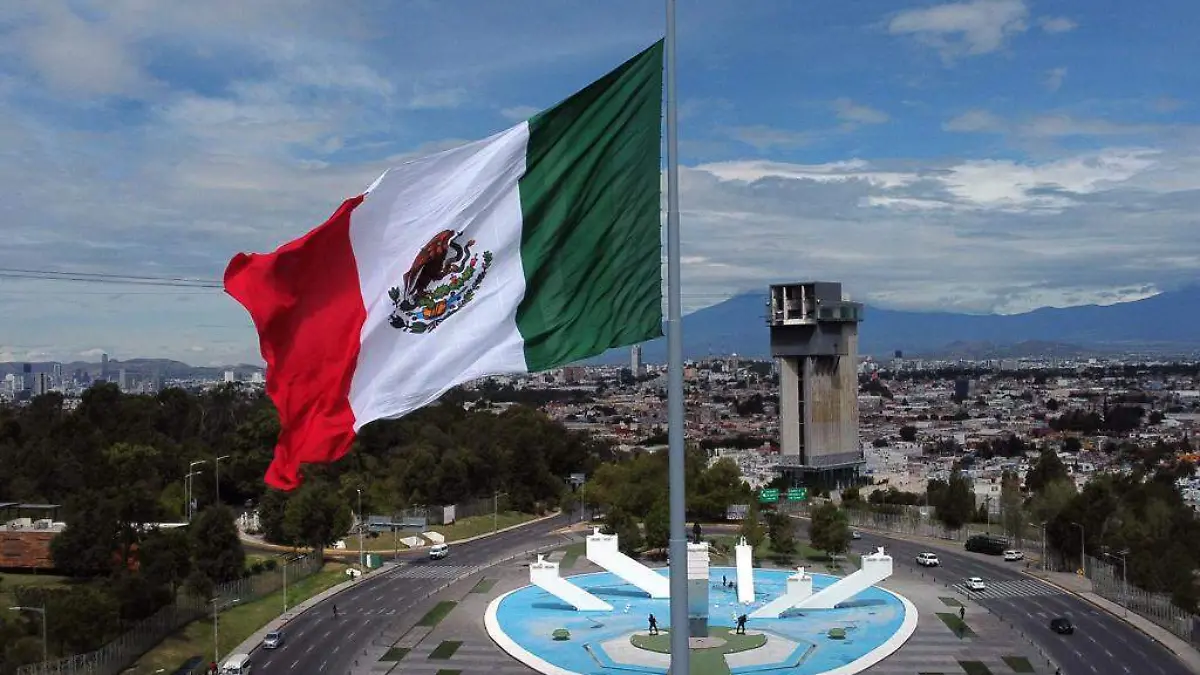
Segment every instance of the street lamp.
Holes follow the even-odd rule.
[[[26,611],[39,613],[41,615],[42,629],[43,655],[43,664],[48,661],[47,619],[46,607],[16,606],[8,608],[12,611]]]
[[[213,503],[218,504],[220,503],[219,487],[219,461],[231,457],[228,455],[216,457],[214,464],[214,472],[215,494],[216,501]]]
[[[214,655],[213,659],[214,663],[220,663],[219,646],[218,618],[219,612],[217,602],[222,598],[218,597],[211,598],[209,602],[213,605],[213,643]],[[236,598],[229,602],[230,605],[237,603],[240,599]]]
[[[188,468],[187,495],[188,493],[187,516],[188,523],[190,523],[194,514],[193,500],[194,496],[192,476],[197,475],[193,471],[194,467],[206,463],[208,460],[197,460],[190,463]]]
[[[1128,618],[1128,591],[1127,576],[1126,557],[1130,551],[1127,549],[1115,554],[1120,557],[1122,564],[1122,588],[1124,616]]]
[[[191,504],[190,489],[192,477],[201,473],[201,472],[192,471],[185,475],[185,517],[190,523],[191,511]]]
[[[1046,559],[1047,555],[1046,528],[1047,521],[1044,521],[1040,523],[1029,523],[1038,527],[1041,529],[1041,566],[1043,571],[1047,571],[1047,563]]]
[[[1081,536],[1081,569],[1085,578],[1087,575],[1086,541],[1085,534],[1085,529],[1082,524],[1072,521],[1072,525],[1080,528]]]
[[[494,490],[493,503],[493,533],[498,532],[498,495],[503,494],[507,497],[507,493],[502,493]]]
[[[362,505],[362,492],[361,488],[356,488],[358,495],[358,517],[359,521],[358,525],[359,551],[359,566],[361,569],[364,565],[363,556],[363,549],[364,529],[365,519],[363,518]]]

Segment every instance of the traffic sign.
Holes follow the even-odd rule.
[[[775,488],[767,488],[759,491],[759,501],[762,503],[773,503],[779,501],[779,490]]]
[[[788,501],[804,501],[807,497],[807,488],[801,487],[797,488],[790,488],[787,490],[786,497]]]

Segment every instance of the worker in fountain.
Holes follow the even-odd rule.
[[[746,633],[745,629],[748,618],[746,614],[742,614],[737,617],[736,624],[736,629],[735,634],[745,635]]]

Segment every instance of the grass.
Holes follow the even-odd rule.
[[[61,586],[70,583],[70,579],[66,577],[46,574],[20,573],[8,573],[0,572],[0,611],[7,611],[7,607],[14,605],[16,602],[14,590],[19,586],[38,587],[48,587]]]
[[[564,558],[560,562],[560,569],[569,569],[573,568],[579,557],[583,556],[586,551],[586,544],[581,542],[570,544],[565,550]]]
[[[761,648],[766,642],[766,637],[762,635],[737,635],[728,628],[713,627],[710,631],[710,636],[724,638],[727,642],[719,647],[704,649],[694,649],[690,651],[691,661],[691,673],[699,675],[728,675],[730,671],[723,655]],[[658,635],[652,636],[637,634],[631,637],[631,643],[638,648],[665,654],[670,653],[669,631],[665,630]]]
[[[499,512],[494,523],[492,514],[473,516],[460,519],[449,525],[431,525],[425,531],[436,532],[443,535],[449,543],[492,532],[494,528],[501,529],[528,522],[538,517],[536,515],[516,512]],[[363,543],[363,550],[371,552],[394,551],[398,538],[388,531],[375,537],[366,536]],[[359,549],[359,537],[355,535],[345,537],[346,551],[352,553]],[[420,537],[420,532],[412,530],[399,532],[399,538],[414,536]],[[408,550],[404,543],[399,543],[400,550]]]
[[[430,659],[439,659],[443,660],[451,658],[456,651],[462,646],[462,641],[443,641],[431,651],[428,657]]]
[[[435,675],[461,675],[462,670],[452,669],[440,669],[436,671]]]
[[[992,675],[992,671],[983,663],[978,661],[959,661],[958,663],[963,669],[966,675]]]
[[[456,607],[457,603],[454,601],[441,601],[427,612],[417,623],[418,626],[433,627],[437,625]]]
[[[967,637],[974,637],[975,635],[968,625],[954,613],[936,613],[936,615],[945,625],[961,639]]]
[[[1004,656],[1002,659],[1008,667],[1017,673],[1034,673],[1035,669],[1027,658],[1018,656]]]
[[[395,662],[401,660],[411,651],[409,648],[397,647],[391,647],[380,659],[380,661],[391,662]]]
[[[486,593],[492,590],[492,589],[496,584],[498,580],[485,578],[479,581],[470,591],[472,593]]]
[[[123,672],[127,675],[150,675],[162,669],[172,672],[191,657],[199,655],[211,660],[212,644],[212,618],[205,618],[188,624],[141,657],[130,669]],[[283,612],[283,597],[280,591],[256,601],[236,605],[219,615],[219,650],[223,656],[263,626]],[[288,602],[291,607],[347,580],[344,565],[330,562],[320,572],[288,585]]]
[[[939,598],[946,606],[958,608],[963,606],[961,602],[954,598],[950,597],[940,596]]]

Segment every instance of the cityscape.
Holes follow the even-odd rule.
[[[356,3],[44,0],[0,6],[0,177],[5,187],[0,265],[0,675],[1200,675],[1200,192],[1200,109],[1195,98],[1200,4],[1025,0],[899,0],[895,3],[665,0]]]

